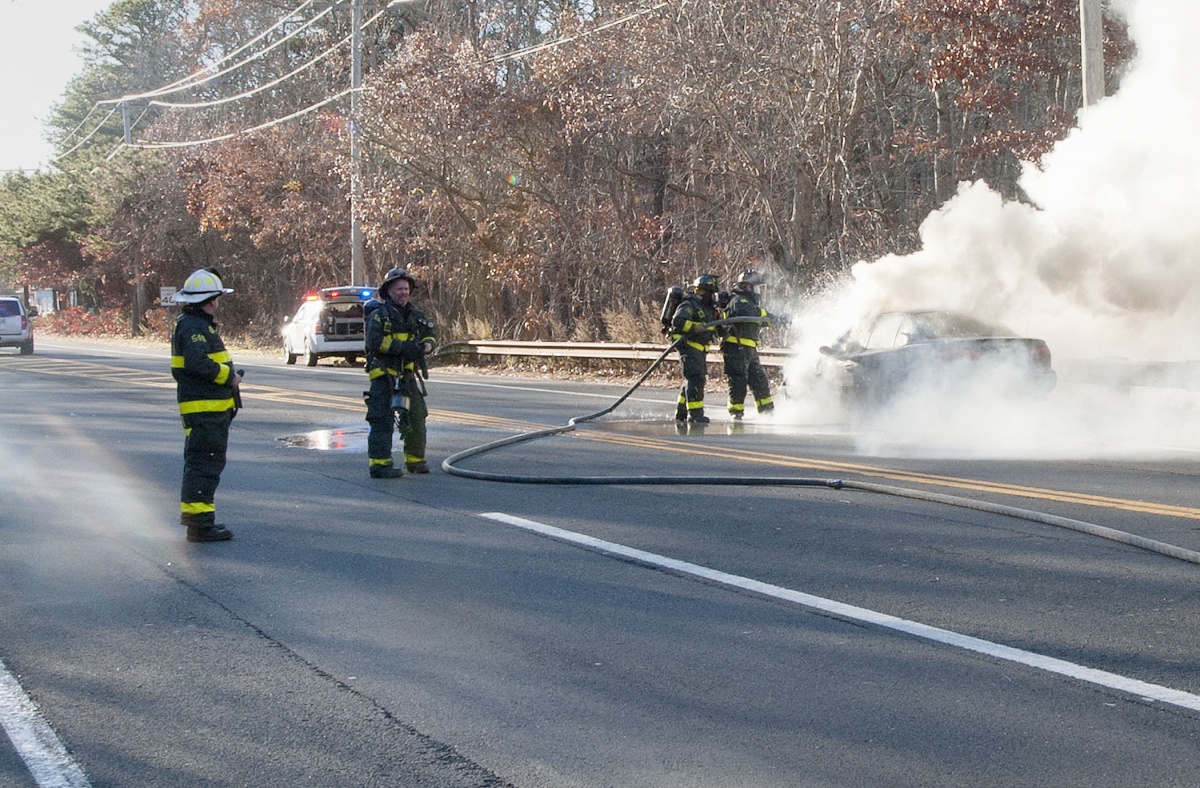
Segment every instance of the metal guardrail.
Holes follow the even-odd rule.
[[[1139,387],[1166,388],[1200,391],[1200,361],[1166,362],[1142,362],[1123,359],[1064,359],[1055,364],[1061,382],[1123,388]],[[442,359],[460,357],[476,358],[489,356],[508,357],[636,360],[654,361],[666,350],[667,344],[637,343],[567,342],[500,340],[466,340],[449,343],[438,350],[437,357]],[[797,355],[787,348],[760,347],[759,352],[761,363],[766,367],[779,368]],[[722,363],[720,351],[710,351],[707,358],[709,363]]]
[[[569,342],[494,340],[464,340],[450,343],[437,351],[438,358],[498,356],[544,358],[604,359],[619,360],[641,360],[652,361],[658,358],[666,348],[666,344],[635,343],[631,344],[591,342]],[[758,352],[763,366],[781,367],[793,354],[787,349],[761,347]],[[723,357],[719,351],[709,351],[708,358],[709,363],[720,363]]]

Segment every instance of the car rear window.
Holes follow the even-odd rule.
[[[914,320],[921,336],[925,338],[981,338],[1015,336],[1014,332],[1004,326],[986,323],[966,315],[951,313],[938,313],[923,313],[914,315]]]
[[[363,307],[360,302],[342,303],[335,302],[326,304],[326,310],[334,315],[338,318],[346,319],[363,318]]]
[[[10,299],[8,300],[0,300],[0,317],[10,317],[19,316],[21,312],[18,302]]]

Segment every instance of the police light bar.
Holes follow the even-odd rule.
[[[332,298],[347,297],[357,297],[362,300],[367,300],[371,298],[374,292],[373,288],[366,288],[358,289],[350,287],[342,288],[328,288],[321,291],[320,296],[310,296],[308,300],[316,300],[320,297]]]

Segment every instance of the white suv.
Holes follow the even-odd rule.
[[[365,357],[364,304],[375,293],[372,288],[346,287],[324,288],[306,299],[292,318],[288,320],[282,331],[286,364],[295,364],[298,357],[303,355],[306,366],[315,366],[320,357],[338,356],[353,364],[358,357]]]
[[[20,298],[13,296],[0,296],[0,347],[18,347],[21,355],[28,355],[34,353],[33,327],[29,317],[36,315],[36,309],[26,310],[25,305]]]

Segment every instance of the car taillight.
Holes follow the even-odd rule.
[[[314,327],[314,334],[324,334],[323,326],[321,323],[317,323]]]
[[[29,325],[28,319],[25,315],[21,315],[21,330],[23,331],[28,329]]]

